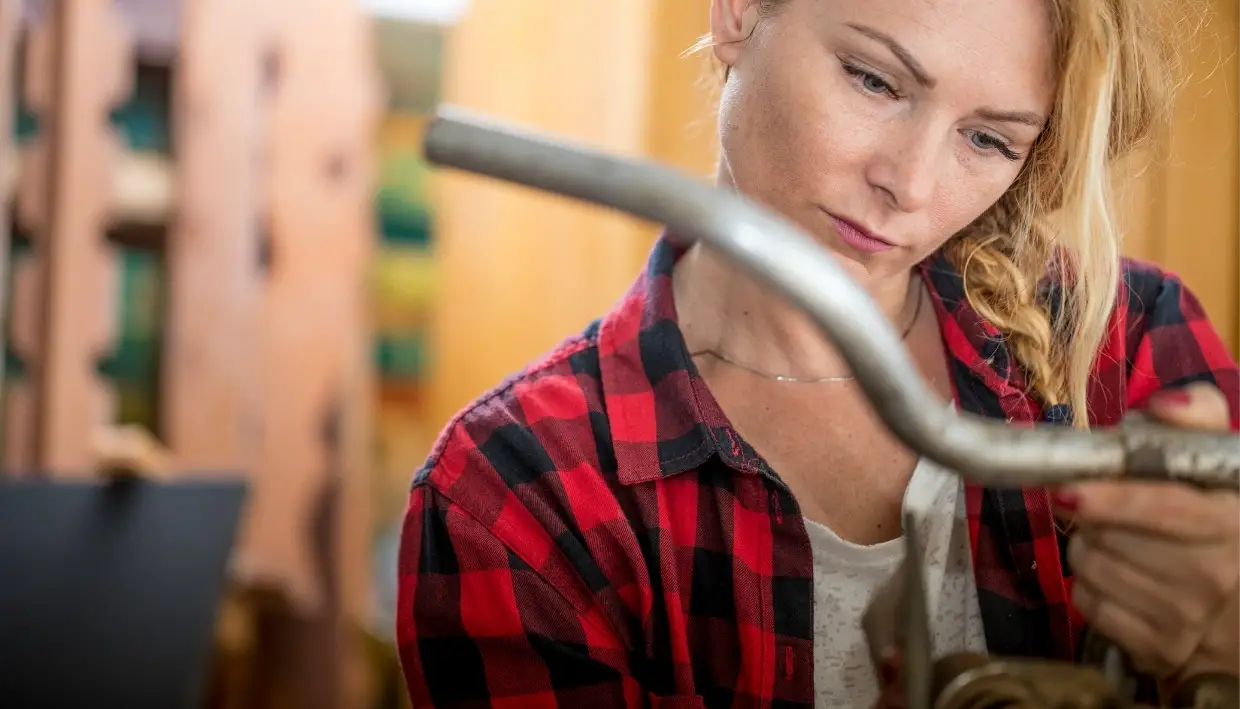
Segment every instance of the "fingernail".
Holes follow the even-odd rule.
[[[1173,406],[1182,406],[1187,404],[1192,400],[1188,391],[1176,389],[1164,390],[1155,393],[1152,398],[1160,405]]]
[[[1052,502],[1054,506],[1066,511],[1075,511],[1079,505],[1079,497],[1075,492],[1065,489],[1058,489],[1053,491],[1052,496]]]

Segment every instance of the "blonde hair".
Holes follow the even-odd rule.
[[[944,254],[960,270],[969,305],[1004,335],[1011,354],[1025,372],[1028,385],[1046,405],[1069,404],[1077,427],[1088,428],[1087,388],[1097,354],[1105,337],[1119,290],[1120,236],[1116,220],[1111,172],[1116,162],[1158,139],[1169,118],[1178,66],[1165,10],[1184,8],[1177,0],[1046,0],[1055,32],[1058,90],[1050,119],[1016,181],[997,203],[944,246]],[[760,0],[760,9],[767,15],[785,0]],[[711,37],[705,37],[690,52],[711,46]]]

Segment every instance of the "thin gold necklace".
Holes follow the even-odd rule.
[[[762,377],[779,382],[811,384],[854,381],[856,376],[834,376],[809,379],[777,374],[772,374],[755,369],[749,366],[731,359],[715,349],[705,349],[691,353],[691,357],[710,356],[724,363]],[[914,312],[908,324],[903,331],[901,339],[907,339],[918,319],[924,298],[924,287],[919,286],[917,299]]]

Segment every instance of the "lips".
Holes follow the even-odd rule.
[[[877,253],[895,248],[895,244],[887,241],[851,221],[833,215],[829,215],[842,242],[859,251],[870,253]]]

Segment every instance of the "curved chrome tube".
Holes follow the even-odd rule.
[[[664,166],[615,156],[488,120],[455,108],[441,108],[426,130],[424,152],[430,162],[607,206],[669,226],[677,235],[699,239],[809,313],[841,353],[882,420],[908,447],[980,484],[998,487],[1050,485],[1072,481],[1126,476],[1189,481],[1207,487],[1240,489],[1240,435],[1180,430],[1147,424],[1083,431],[1063,426],[1016,427],[974,415],[950,412],[918,374],[897,333],[866,292],[813,239],[771,211],[734,194],[700,182]]]

